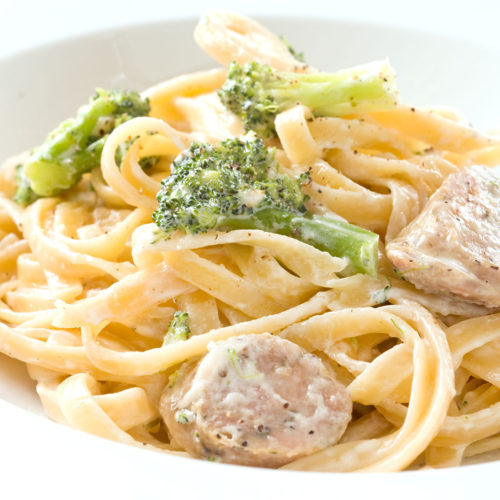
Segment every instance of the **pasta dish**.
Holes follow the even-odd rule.
[[[172,454],[228,463],[298,470],[379,472],[460,465],[465,458],[500,449],[500,176],[493,167],[500,164],[500,135],[476,132],[458,111],[443,107],[412,107],[400,102],[394,71],[388,61],[377,61],[328,74],[310,66],[289,43],[252,20],[233,13],[214,11],[203,16],[193,33],[198,44],[221,65],[216,69],[178,76],[140,92],[101,89],[71,118],[60,124],[39,147],[6,160],[0,170],[0,352],[24,362],[49,418],[77,429],[126,444]]]

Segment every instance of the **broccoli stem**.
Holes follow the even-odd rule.
[[[248,229],[256,229],[292,237],[337,257],[346,257],[349,261],[349,265],[346,271],[350,273],[365,273],[373,276],[377,276],[378,250],[378,235],[362,228],[336,219],[317,215],[301,216],[282,210],[271,208],[265,208],[248,215],[221,217],[216,227],[221,230]]]
[[[367,65],[363,67],[350,68],[334,73],[299,74],[293,73],[280,73],[281,78],[275,81],[271,93],[281,109],[286,109],[299,102],[311,108],[314,114],[318,116],[340,116],[355,112],[360,113],[393,107],[397,102],[397,94],[395,89],[394,76],[387,62],[383,62],[381,66]]]
[[[14,199],[23,204],[31,203],[36,197],[54,196],[70,188],[78,182],[84,174],[99,165],[103,147],[108,134],[118,125],[133,117],[147,115],[150,109],[148,99],[142,99],[136,92],[113,91],[109,92],[100,89],[88,105],[80,109],[76,118],[64,121],[51,133],[43,144],[34,150],[18,175],[18,190]]]
[[[56,137],[53,146],[50,144],[46,151],[31,158],[24,166],[25,172],[25,176],[30,179],[31,188],[38,196],[53,196],[75,185],[80,179],[83,174],[98,166],[104,144],[104,138],[100,139],[84,150],[73,156],[67,161],[64,160],[60,161],[57,151],[64,147],[65,143],[69,145],[68,149],[72,148],[73,144],[69,143],[68,138],[65,133],[62,137]]]
[[[38,148],[24,166],[26,177],[30,180],[32,191],[41,196],[51,196],[71,187],[79,180],[84,173],[89,171],[99,163],[104,143],[102,138],[88,146],[89,139],[97,124],[100,117],[112,114],[116,105],[109,99],[99,98],[71,124],[62,124],[57,132]]]
[[[20,164],[16,166],[16,170],[15,177],[17,188],[13,199],[17,203],[24,206],[30,204],[40,197],[31,189],[29,180],[26,177],[24,171],[24,166]]]
[[[353,113],[361,113],[394,107],[399,99],[394,72],[387,61],[380,61],[365,65],[342,70],[335,73],[308,73],[280,72],[264,64],[250,62],[243,66],[233,61],[228,67],[227,78],[218,94],[221,101],[229,110],[240,117],[247,131],[251,130],[263,137],[270,137],[276,134],[274,123],[277,114],[287,110],[298,104],[303,104],[309,107],[315,116],[342,116]]]

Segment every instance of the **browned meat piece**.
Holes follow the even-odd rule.
[[[387,256],[404,277],[418,288],[431,292],[443,294],[490,307],[500,307],[500,178],[494,170],[481,166],[471,166],[448,177],[439,189],[435,192],[420,215],[413,221],[392,241],[387,246]]]
[[[185,365],[180,369],[175,385],[165,390],[161,398],[160,411],[173,437],[192,455],[232,463],[269,467],[277,467],[326,447],[339,440],[351,418],[352,403],[346,388],[335,380],[333,375],[321,359],[289,341],[269,334],[241,336],[213,344],[208,353],[197,365]]]

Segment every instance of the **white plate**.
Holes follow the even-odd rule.
[[[390,498],[420,499],[426,494],[431,498],[470,498],[495,488],[500,463],[496,462],[448,470],[364,475],[301,473],[239,467],[173,457],[110,442],[56,425],[41,416],[41,406],[23,365],[0,354],[0,456],[8,460],[2,470],[0,486],[3,498],[26,498],[29,494],[44,498],[182,498],[299,498],[312,495]],[[136,26],[84,36],[41,47],[0,60],[0,107],[3,124],[0,159],[38,144],[59,121],[71,115],[99,86],[140,89],[177,74],[214,66],[192,41],[193,21],[179,20]],[[398,73],[402,100],[412,104],[441,104],[459,107],[481,130],[500,126],[500,110],[498,94],[500,87],[499,53],[462,42],[390,28],[347,23],[324,19],[310,20],[267,18],[263,22],[276,32],[287,36],[295,46],[303,50],[309,62],[324,69],[331,70],[389,56]]]

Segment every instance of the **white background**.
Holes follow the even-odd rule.
[[[416,28],[449,36],[459,37],[485,45],[500,47],[500,2],[496,0],[341,0],[224,0],[205,2],[198,0],[35,0],[0,0],[0,57],[38,44],[84,32],[134,23],[183,16],[196,16],[205,9],[214,7],[230,9],[246,14],[272,14],[299,15],[313,17],[335,17],[339,19],[397,25],[404,28]]]

